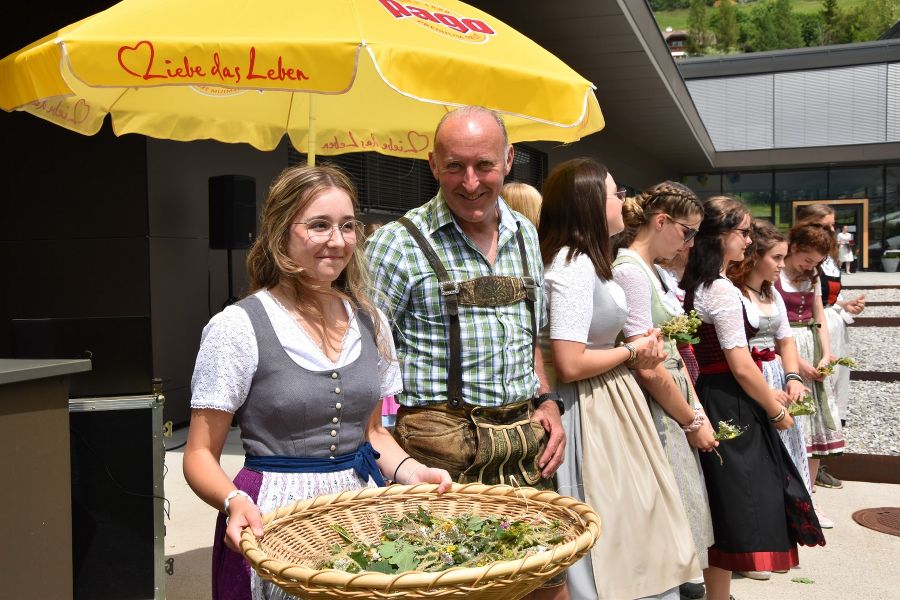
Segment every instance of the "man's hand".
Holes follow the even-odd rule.
[[[554,401],[548,400],[540,404],[534,411],[532,420],[539,423],[547,433],[548,439],[545,450],[539,458],[539,465],[542,470],[541,475],[545,478],[552,477],[563,462],[566,442],[566,438],[558,407]]]

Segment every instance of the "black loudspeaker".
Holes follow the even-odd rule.
[[[211,249],[244,249],[249,248],[256,236],[256,193],[255,178],[241,175],[222,175],[209,178],[209,245]]]

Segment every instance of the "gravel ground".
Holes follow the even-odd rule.
[[[864,293],[867,301],[877,301],[881,302],[890,301],[895,301],[900,302],[900,288],[890,288],[888,289],[848,289],[843,292],[847,299],[852,299]]]
[[[849,331],[850,337],[850,350],[848,355],[858,361],[861,370],[900,372],[900,327],[868,327],[852,326]]]
[[[887,317],[900,317],[900,304],[890,306],[867,306],[859,316],[859,317],[864,318]]]
[[[846,443],[846,452],[851,453],[900,455],[900,399],[900,382],[851,381],[849,414],[844,432]]]

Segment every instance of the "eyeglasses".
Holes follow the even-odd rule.
[[[736,228],[738,227],[732,229],[735,231],[740,232],[743,237],[747,239],[749,239],[750,238],[752,234],[752,230],[748,228]]]
[[[355,242],[359,236],[362,230],[362,223],[357,220],[350,220],[340,224],[333,224],[329,221],[324,219],[315,219],[303,222],[296,222],[293,224],[301,224],[306,227],[308,238],[311,242],[318,243],[325,243],[332,239],[333,234],[335,230],[338,230],[344,242]]]
[[[699,232],[699,229],[691,227],[685,224],[674,219],[668,215],[664,215],[667,219],[673,223],[678,225],[683,228],[683,240],[685,243],[694,239]]]
[[[621,187],[615,192],[615,196],[620,200],[624,201],[627,196],[627,189],[623,187]]]

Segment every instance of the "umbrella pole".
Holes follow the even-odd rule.
[[[307,162],[308,166],[315,166],[316,136],[316,125],[315,127],[316,116],[315,103],[316,95],[310,92],[309,97],[309,120],[308,133]]]

